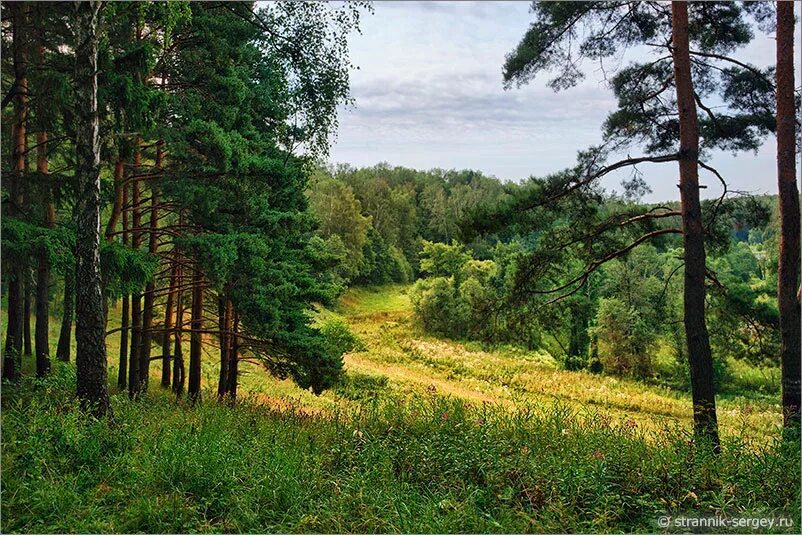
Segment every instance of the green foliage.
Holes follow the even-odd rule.
[[[459,277],[463,267],[470,259],[470,255],[461,244],[453,244],[435,243],[424,240],[422,243],[422,250],[420,254],[420,268],[422,272],[435,277]]]
[[[42,381],[26,380],[18,387],[3,386],[3,532],[179,532],[210,531],[253,532],[570,532],[659,531],[654,522],[660,515],[794,516],[799,507],[800,444],[790,441],[757,445],[748,433],[725,439],[717,459],[690,443],[688,434],[672,426],[647,438],[636,426],[615,423],[597,413],[578,414],[565,408],[543,409],[528,406],[509,412],[493,405],[479,406],[431,395],[413,398],[403,404],[391,399],[329,417],[277,411],[246,401],[233,406],[209,402],[193,409],[159,394],[146,394],[146,403],[130,402],[125,395],[112,396],[115,425],[85,417],[73,400],[74,370],[56,363],[54,376]],[[353,394],[383,391],[381,378],[355,376]]]
[[[311,208],[320,225],[319,232],[325,239],[337,239],[342,246],[345,254],[341,264],[343,278],[352,279],[359,273],[362,267],[364,256],[363,249],[366,245],[368,234],[372,221],[370,217],[363,216],[360,202],[354,195],[352,190],[348,185],[333,179],[324,179],[317,182],[308,192]]]
[[[389,381],[387,376],[364,374],[356,372],[349,372],[344,375],[343,380],[333,389],[337,394],[347,399],[357,401],[362,401],[375,399],[387,390]]]
[[[333,353],[341,355],[348,352],[364,350],[364,344],[360,339],[350,328],[347,323],[340,319],[336,318],[331,318],[326,320],[317,328],[324,339],[324,343]]]
[[[596,319],[597,323],[594,333],[598,338],[598,357],[602,364],[605,371],[612,374],[621,375],[629,375],[639,378],[649,378],[652,373],[652,364],[650,356],[650,345],[654,340],[650,335],[648,326],[639,313],[637,309],[616,298],[609,298],[600,300],[599,308]]]

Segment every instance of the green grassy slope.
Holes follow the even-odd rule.
[[[505,348],[491,349],[425,336],[412,325],[405,286],[349,290],[335,310],[321,310],[321,317],[341,316],[364,341],[365,350],[346,355],[347,383],[318,397],[267,375],[258,365],[246,364],[242,382],[243,399],[234,407],[217,403],[208,390],[200,407],[189,407],[158,388],[159,369],[153,368],[150,392],[137,404],[120,392],[112,396],[115,417],[111,423],[90,421],[74,408],[74,367],[58,364],[51,378],[2,386],[2,532],[187,532],[191,531],[370,532],[468,532],[657,531],[656,518],[662,514],[789,515],[799,520],[799,445],[780,442],[776,402],[730,398],[720,404],[725,451],[717,461],[690,443],[690,404],[687,394],[629,381],[558,370],[548,355]],[[216,376],[215,350],[204,355],[204,386],[212,390]],[[118,336],[109,336],[110,364],[116,360]]]

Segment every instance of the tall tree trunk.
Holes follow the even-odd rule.
[[[183,356],[183,341],[182,337],[184,324],[184,316],[183,289],[184,281],[182,261],[180,251],[177,247],[173,252],[175,257],[176,267],[176,285],[175,306],[176,310],[174,328],[174,337],[172,389],[176,396],[180,397],[183,392],[185,382],[186,370],[185,362]],[[183,224],[183,212],[179,210],[178,223],[180,229]]]
[[[124,180],[124,160],[122,150],[120,150],[115,164],[115,168],[113,177],[114,183],[114,202],[112,208],[112,212],[106,226],[105,233],[106,241],[112,243],[115,231],[122,212],[124,208],[125,187]]]
[[[145,390],[149,382],[149,373],[151,349],[153,336],[153,327],[155,287],[155,278],[146,283],[143,305],[140,359],[140,377]],[[158,249],[158,221],[159,197],[157,179],[153,179],[151,183],[151,201],[149,227],[149,237],[148,252],[155,257]],[[156,145],[156,154],[155,167],[157,174],[161,171],[163,162],[163,143],[160,139]]]
[[[690,64],[687,2],[675,0],[672,4],[672,25],[674,74],[679,115],[680,141],[679,169],[685,264],[684,287],[684,321],[690,368],[695,430],[697,437],[709,441],[715,451],[719,451],[719,442],[716,409],[712,356],[705,319],[705,264],[704,231],[701,215],[698,174],[699,132]]]
[[[120,340],[119,358],[118,377],[117,381],[118,387],[122,390],[127,388],[128,358],[129,318],[129,305],[130,301],[128,295],[123,295],[122,302]],[[128,188],[124,181],[124,171],[120,177],[120,188],[121,192],[120,207],[122,227],[121,241],[124,247],[128,245]],[[118,162],[122,162],[122,158],[118,158]],[[117,169],[115,167],[115,179]]]
[[[231,331],[229,357],[227,394],[233,402],[237,395],[238,379],[239,345],[238,332],[240,320],[239,314],[233,311],[233,306],[229,299],[228,304],[231,309],[230,313],[233,317],[233,323]]]
[[[141,385],[140,360],[142,330],[141,293],[136,293],[131,296],[130,342],[129,373],[128,387],[129,391],[129,397],[133,399],[138,398],[139,394],[142,389]],[[130,179],[132,192],[131,199],[132,204],[131,211],[132,217],[131,228],[131,244],[133,249],[139,250],[141,243],[140,177],[141,157],[140,140],[137,138],[134,156],[133,175]]]
[[[57,359],[63,362],[70,362],[71,345],[72,323],[75,306],[74,298],[75,284],[74,269],[68,268],[64,278],[63,314],[60,329],[60,333],[56,352]]]
[[[31,283],[31,277],[29,272],[26,268],[23,289],[24,296],[23,303],[23,354],[30,357],[33,353],[31,323],[31,296],[32,292]]]
[[[202,317],[203,313],[203,279],[200,270],[196,267],[193,275],[192,298],[191,327],[188,395],[193,403],[200,401],[201,374],[202,327],[203,327]]]
[[[25,171],[26,131],[28,109],[27,94],[27,59],[25,54],[24,29],[26,22],[25,11],[27,7],[23,2],[11,4],[13,36],[12,49],[16,88],[14,99],[14,115],[11,139],[12,144],[11,157],[13,173],[10,177],[10,199],[6,216],[14,217],[18,216],[23,204],[23,175]],[[6,339],[3,364],[3,379],[18,380],[21,370],[21,356],[23,347],[23,290],[24,268],[21,259],[9,259],[7,264],[8,294],[7,311],[8,309]]]
[[[800,304],[797,297],[800,273],[800,216],[799,193],[796,181],[796,157],[794,83],[794,7],[792,2],[780,1],[777,5],[777,58],[776,79],[778,184],[781,227],[778,274],[778,297],[781,337],[782,393],[784,426],[790,428],[800,425],[800,355],[801,351]]]
[[[183,286],[182,266],[178,263],[177,268],[177,286],[178,290],[176,294],[176,314],[174,331],[173,370],[173,378],[172,389],[178,398],[183,394],[185,379],[185,365],[183,357],[182,335],[183,331],[183,314],[184,310],[183,299]]]
[[[161,386],[165,388],[170,388],[171,384],[171,336],[173,333],[173,317],[176,298],[178,279],[178,259],[174,258],[171,268],[168,294],[166,302],[162,346],[162,367]]]
[[[229,301],[222,295],[218,295],[218,304],[220,355],[220,365],[218,385],[218,397],[223,400],[228,390],[228,371],[230,344],[230,338],[229,333],[231,329],[232,319],[230,313]]]
[[[48,374],[50,369],[49,326],[49,298],[50,270],[48,253],[44,245],[39,253],[36,288],[36,314],[35,345],[37,376],[42,377]],[[37,134],[37,172],[42,175],[47,175],[49,171],[47,152],[47,142],[48,136],[46,132],[42,131]],[[49,191],[45,200],[46,224],[49,229],[55,228],[55,208],[51,200],[51,195]],[[43,47],[39,47],[40,64],[43,56]]]
[[[78,197],[76,216],[76,340],[77,394],[80,400],[91,409],[96,416],[104,416],[110,411],[108,387],[105,335],[105,323],[100,265],[100,150],[98,132],[99,127],[97,99],[98,20],[101,2],[92,1],[76,3],[75,91],[76,95],[75,124],[76,128],[76,177]]]

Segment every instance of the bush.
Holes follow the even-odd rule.
[[[335,354],[340,355],[350,352],[357,351],[363,351],[365,346],[361,339],[355,334],[352,331],[346,322],[338,318],[331,318],[324,321],[318,328],[318,329],[324,340],[325,346]]]
[[[604,369],[610,374],[633,376],[639,378],[648,378],[652,376],[653,370],[650,350],[653,340],[650,332],[644,323],[638,311],[615,298],[601,299],[597,316],[597,325],[594,329],[594,333],[598,338],[598,355]]]
[[[416,316],[427,332],[452,337],[459,337],[464,335],[464,328],[466,320],[463,307],[453,283],[453,279],[444,277],[434,277],[436,278],[420,279],[414,284],[410,292],[410,299]]]

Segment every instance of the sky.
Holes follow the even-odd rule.
[[[376,2],[373,14],[362,17],[361,32],[350,37],[350,59],[357,68],[351,74],[351,89],[356,105],[340,111],[338,132],[330,152],[330,162],[366,166],[384,162],[413,168],[474,169],[503,180],[519,181],[530,176],[543,176],[574,164],[577,151],[601,142],[601,126],[609,112],[615,108],[615,99],[603,75],[636,59],[644,52],[636,50],[606,61],[604,71],[595,63],[585,64],[586,79],[576,87],[556,93],[546,86],[547,76],[539,77],[524,87],[508,90],[503,89],[501,71],[505,55],[515,47],[531,22],[528,2]],[[715,153],[710,161],[728,181],[731,190],[776,193],[775,142],[771,137],[757,153]],[[676,164],[640,165],[639,169],[653,191],[643,199],[647,201],[672,200],[678,198]],[[774,63],[775,37],[758,32],[751,45],[738,51],[738,58],[759,66]],[[715,177],[702,175],[700,181],[710,187],[701,191],[705,197],[716,196],[722,192]],[[620,182],[629,172],[607,178],[602,184],[608,190],[621,190]]]

